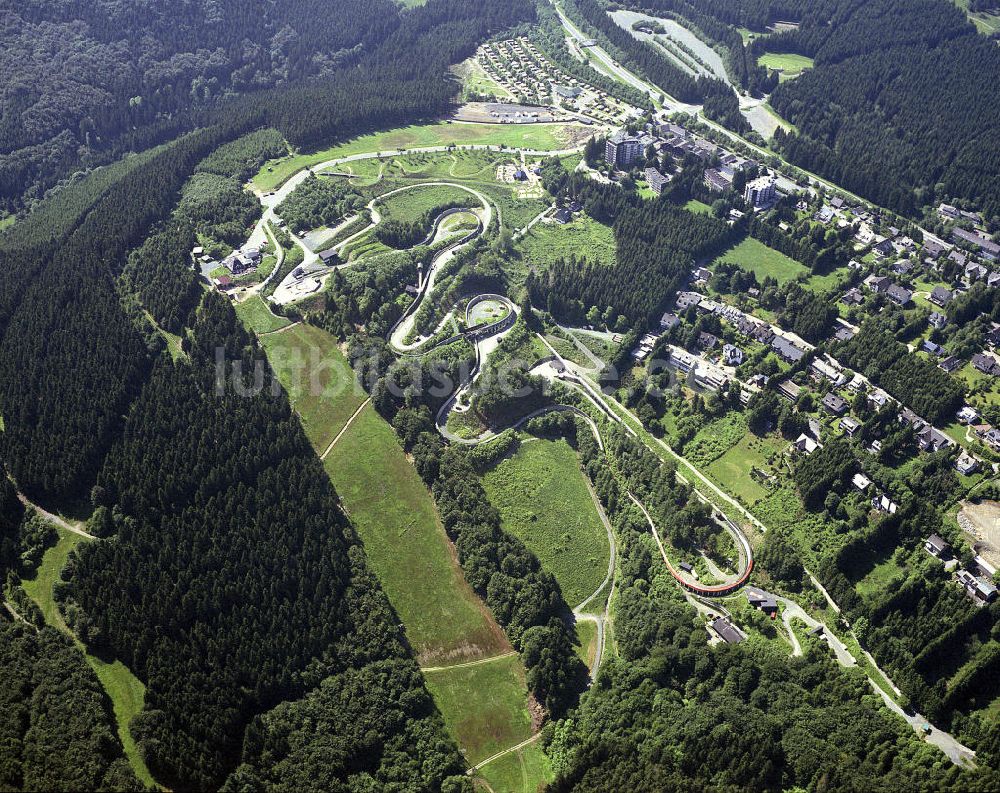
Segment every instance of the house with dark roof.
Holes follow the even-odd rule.
[[[753,608],[758,609],[774,618],[777,614],[778,610],[778,603],[774,595],[755,587],[747,587],[745,592],[748,602]]]
[[[804,357],[805,351],[797,346],[789,340],[780,336],[775,336],[771,341],[771,348],[785,360],[791,363],[796,363]]]
[[[973,367],[985,374],[992,376],[1000,376],[1000,362],[991,356],[981,353],[977,353],[972,356],[971,361]]]
[[[983,605],[991,602],[997,598],[997,588],[991,583],[989,583],[975,576],[967,570],[962,569],[957,572],[957,578],[968,596],[978,605]]]
[[[894,248],[890,240],[887,239],[875,244],[872,249],[876,254],[877,256],[884,257],[894,252]]]
[[[659,325],[661,329],[667,331],[671,330],[679,324],[681,320],[674,313],[666,312],[661,316]]]
[[[685,291],[679,293],[676,302],[677,309],[683,311],[690,307],[699,305],[703,299],[702,295],[696,292]]]
[[[887,296],[894,302],[900,306],[905,306],[911,301],[913,293],[912,291],[902,286],[895,284],[891,284],[886,292]]]
[[[938,364],[939,368],[949,373],[950,373],[955,371],[963,366],[963,360],[957,356],[952,355],[947,357]]]
[[[553,218],[557,223],[566,224],[572,220],[572,214],[568,208],[560,208],[554,213]]]
[[[863,282],[865,286],[872,291],[879,294],[886,293],[892,284],[891,279],[887,276],[869,275]]]
[[[850,416],[845,416],[840,421],[839,425],[844,434],[852,438],[861,425],[857,420]]]
[[[929,324],[936,329],[940,329],[946,326],[948,321],[947,316],[940,312],[932,312],[928,319]]]
[[[709,623],[712,629],[719,638],[724,642],[730,644],[736,644],[742,642],[746,639],[746,635],[726,618],[721,616],[716,618]]]
[[[822,407],[830,414],[836,416],[841,416],[848,411],[848,403],[844,398],[832,392],[828,392],[822,399]]]
[[[921,344],[921,349],[929,354],[937,356],[942,354],[943,348],[938,344],[927,339]]]
[[[951,548],[950,544],[935,533],[930,535],[924,544],[925,550],[930,554],[938,558],[943,559],[951,555]]]
[[[941,307],[945,307],[952,299],[953,295],[951,291],[945,287],[939,285],[934,287],[934,288],[930,293],[928,299],[931,302]]]
[[[860,289],[856,287],[852,287],[841,298],[842,302],[848,305],[857,305],[864,302],[864,296]]]
[[[713,334],[704,331],[699,333],[698,342],[699,347],[704,350],[709,350],[714,348],[718,343],[718,337]]]

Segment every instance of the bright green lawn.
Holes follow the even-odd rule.
[[[510,648],[505,638],[465,580],[439,518],[431,494],[407,458],[391,427],[369,406],[365,407],[333,448],[324,464],[345,508],[364,543],[367,558],[406,629],[407,636],[421,665],[453,663],[498,654]]]
[[[387,220],[391,219],[406,222],[412,222],[420,220],[429,212],[450,203],[468,203],[474,206],[481,206],[479,200],[465,190],[453,186],[429,184],[424,186],[414,186],[380,200],[377,206]]]
[[[770,467],[767,462],[773,453],[780,450],[785,443],[779,438],[772,436],[760,438],[748,432],[738,443],[703,469],[704,473],[717,482],[723,490],[735,496],[748,506],[767,496],[769,491],[749,474],[753,467],[767,471]]]
[[[553,222],[539,222],[516,244],[526,266],[544,270],[560,259],[568,259],[572,254],[578,258],[586,258],[593,263],[614,266],[616,262],[616,250],[613,230],[583,213],[579,213],[570,223],[563,225]]]
[[[338,347],[336,339],[326,331],[308,324],[301,324],[282,332],[261,336],[260,340],[271,364],[286,390],[309,438],[318,453],[323,453],[367,396],[357,384],[350,366]]]
[[[574,607],[594,592],[606,576],[609,557],[607,535],[586,485],[575,451],[565,441],[532,440],[521,444],[517,452],[484,475],[483,482],[491,501],[500,511],[503,529],[521,539],[558,581],[566,602]]]
[[[145,687],[121,661],[107,662],[88,653],[83,645],[71,632],[60,614],[53,595],[53,587],[60,578],[70,552],[86,539],[81,536],[58,527],[59,543],[46,551],[34,579],[21,581],[23,588],[39,607],[47,624],[70,636],[96,674],[111,701],[117,724],[118,733],[126,755],[135,773],[144,784],[154,786],[154,781],[129,730],[129,723],[144,707]]]
[[[1,231],[14,224],[16,220],[16,216],[12,215],[7,215],[0,218],[0,231]]]
[[[473,765],[532,736],[527,690],[520,656],[512,655],[490,662],[466,667],[424,672],[426,684],[443,716],[450,733],[457,739],[469,764]]]
[[[269,333],[287,326],[292,322],[286,318],[274,314],[260,296],[256,294],[235,305],[235,311],[249,331],[257,334]]]
[[[514,148],[522,147],[544,151],[566,148],[562,131],[567,125],[557,124],[504,125],[458,123],[442,121],[428,124],[408,126],[362,136],[326,149],[306,154],[296,154],[268,162],[254,178],[254,183],[261,191],[271,191],[299,170],[329,160],[357,154],[390,150],[449,145],[503,145]]]
[[[554,777],[549,759],[540,746],[540,742],[536,742],[504,756],[488,764],[479,771],[478,776],[487,782],[495,793],[537,793],[541,786],[551,782]]]
[[[814,63],[812,58],[792,53],[766,53],[758,58],[758,64],[770,69],[780,71],[780,82],[800,75],[802,71],[813,67]]]
[[[687,211],[698,214],[711,214],[711,206],[696,199],[691,199],[683,206]]]
[[[579,644],[577,648],[577,655],[586,665],[590,670],[594,663],[596,654],[597,632],[597,623],[591,620],[585,620],[576,622],[575,628]]]
[[[765,277],[773,277],[780,283],[791,281],[801,274],[808,273],[808,268],[780,252],[770,248],[752,237],[748,237],[716,258],[716,262],[731,262],[746,270],[754,273],[761,283]]]

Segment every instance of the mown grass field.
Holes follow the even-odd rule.
[[[546,269],[559,259],[568,259],[571,255],[580,258],[585,257],[591,262],[613,267],[616,262],[616,249],[613,230],[583,213],[579,213],[570,223],[563,225],[553,222],[538,222],[516,243],[525,266],[542,270]]]
[[[791,281],[801,274],[808,273],[808,268],[780,252],[770,248],[754,238],[748,237],[716,258],[714,262],[728,262],[733,263],[745,270],[754,273],[761,283],[765,277],[773,277],[780,283]]]
[[[528,695],[523,668],[519,656],[514,655],[478,665],[425,672],[426,683],[452,735],[456,737],[470,765],[474,765],[531,737],[532,733],[530,714],[528,708]]]
[[[453,186],[434,184],[428,184],[424,186],[414,186],[381,199],[377,205],[378,210],[383,213],[385,220],[397,220],[405,222],[413,222],[421,219],[429,212],[450,203],[459,203],[480,206],[481,202],[466,190]]]
[[[71,551],[87,540],[82,536],[58,527],[59,539],[56,545],[46,551],[35,577],[21,582],[25,591],[36,603],[44,616],[46,623],[72,638],[97,676],[112,703],[118,734],[129,762],[139,779],[147,786],[155,787],[155,783],[129,730],[130,721],[144,708],[145,686],[121,661],[108,662],[89,654],[84,646],[71,632],[60,614],[53,595],[53,587],[59,579]]]
[[[256,334],[269,333],[285,327],[292,322],[286,318],[274,314],[259,295],[254,295],[234,306],[237,314],[248,330]]]
[[[504,460],[484,475],[483,482],[491,501],[500,513],[504,530],[521,539],[539,559],[544,567],[555,576],[569,605],[574,607],[596,590],[606,576],[610,551],[606,533],[585,483],[575,451],[564,441],[532,440],[522,444],[513,456]]]
[[[711,214],[711,206],[696,199],[691,199],[683,206],[687,211],[698,214]]]
[[[779,450],[782,442],[780,438],[759,438],[748,432],[739,442],[707,466],[703,472],[718,483],[722,488],[749,506],[768,496],[769,492],[766,488],[751,476],[751,468],[756,467],[762,470],[769,470],[767,460],[774,452]]]
[[[542,784],[551,782],[554,777],[549,759],[540,747],[540,743],[536,742],[489,763],[478,772],[478,776],[488,784],[495,793],[537,793]]]
[[[318,453],[322,453],[333,440],[367,396],[356,383],[353,372],[338,346],[336,339],[326,331],[308,324],[301,324],[282,332],[260,336],[261,341],[272,367],[286,390],[309,438]]]
[[[806,56],[790,53],[766,53],[758,58],[758,64],[770,69],[780,71],[779,81],[784,81],[798,76],[805,70],[813,67],[814,63],[812,58]]]
[[[364,544],[366,555],[406,629],[407,636],[421,665],[444,665],[498,654],[510,648],[505,638],[465,580],[436,511],[432,496],[407,458],[391,427],[369,406],[365,407],[333,448],[323,464]]]
[[[460,123],[442,121],[429,124],[413,125],[370,134],[314,152],[289,155],[266,163],[253,179],[255,186],[265,192],[274,189],[299,170],[329,160],[363,153],[412,148],[453,145],[490,145],[527,148],[544,151],[566,148],[564,132],[567,125],[558,124],[503,125]]]

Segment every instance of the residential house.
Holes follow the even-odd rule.
[[[802,433],[791,446],[797,451],[806,455],[810,454],[817,449],[822,448],[822,444],[810,436]]]
[[[835,362],[827,356],[826,358],[815,358],[809,367],[812,373],[817,377],[826,379],[836,386],[839,386],[845,383],[847,379],[843,372]]]
[[[951,249],[948,254],[948,259],[954,262],[959,266],[964,268],[967,263],[967,255],[958,249]]]
[[[712,365],[699,363],[694,372],[694,379],[695,383],[703,388],[715,391],[724,387],[728,381],[727,375],[720,369]]]
[[[744,359],[744,352],[737,346],[728,343],[723,346],[723,359],[726,364],[732,366],[738,366],[742,364]]]
[[[952,549],[949,543],[942,538],[937,533],[932,533],[925,542],[924,545],[926,551],[933,556],[940,559],[944,559],[951,555]]]
[[[887,296],[894,302],[900,306],[905,306],[911,301],[913,292],[905,287],[895,284],[890,285],[886,292]]]
[[[954,465],[957,471],[961,474],[967,476],[973,474],[979,467],[979,461],[963,450],[963,451],[956,460]]]
[[[1000,376],[1000,363],[993,357],[984,353],[977,353],[972,356],[971,361],[972,365],[978,370],[983,373],[992,376]]]
[[[832,392],[828,392],[822,399],[822,406],[830,415],[837,416],[842,416],[848,411],[848,403],[844,398]]]
[[[713,632],[724,642],[730,644],[736,644],[742,642],[746,639],[746,635],[725,617],[719,616],[709,623]]]
[[[931,326],[937,329],[941,329],[947,325],[948,321],[947,317],[945,314],[935,311],[930,314],[928,321]]]
[[[957,356],[952,355],[947,357],[938,364],[939,367],[946,372],[950,373],[962,367],[964,364],[963,360]]]
[[[985,334],[985,340],[987,344],[995,348],[1000,347],[1000,325],[997,325]]]
[[[763,590],[753,587],[747,587],[745,591],[747,600],[751,607],[758,609],[772,617],[772,619],[777,615],[778,609],[778,603],[775,596]]]
[[[683,311],[692,306],[697,306],[703,300],[703,296],[696,292],[685,291],[678,294],[676,304],[678,310]]]
[[[839,423],[841,430],[849,437],[853,437],[861,425],[857,420],[850,416],[844,416]]]
[[[712,271],[702,267],[697,267],[692,272],[692,276],[696,281],[707,282],[712,276]]]
[[[928,296],[929,301],[941,307],[945,307],[953,298],[952,292],[948,289],[942,286],[935,286]]]
[[[873,497],[871,501],[872,507],[877,510],[889,514],[895,514],[898,509],[898,505],[889,498],[889,496],[884,493],[880,493]]]
[[[918,445],[922,451],[934,453],[950,446],[954,443],[950,438],[940,431],[931,426],[926,426],[917,433]]]
[[[938,344],[929,340],[925,340],[921,346],[922,350],[932,355],[938,356],[943,354],[943,348]]]
[[[662,330],[669,331],[680,324],[681,320],[676,314],[670,312],[666,312],[661,316],[659,325]]]
[[[800,348],[788,339],[775,335],[771,342],[772,349],[785,360],[791,363],[796,363],[804,357],[806,351]]]
[[[968,405],[964,405],[956,414],[958,421],[963,424],[973,424],[978,421],[979,415],[978,411],[974,408]]]
[[[713,334],[704,331],[699,333],[698,340],[698,346],[704,350],[711,350],[717,345],[719,340],[718,337]]]
[[[860,289],[852,287],[841,298],[842,302],[848,305],[858,305],[864,302],[864,296]]]
[[[824,224],[828,224],[835,216],[834,210],[830,207],[825,205],[813,215],[815,221]]]
[[[957,576],[959,582],[962,586],[968,596],[978,605],[983,605],[991,602],[997,598],[997,589],[993,584],[982,580],[966,570],[963,569],[958,571]]]
[[[923,251],[926,256],[936,260],[944,251],[945,247],[941,243],[925,238],[923,245]]]
[[[886,239],[875,244],[872,249],[878,257],[884,257],[889,255],[894,252],[894,248],[890,240]]]
[[[559,208],[553,215],[554,220],[558,223],[564,225],[568,223],[572,220],[572,214],[568,208]]]
[[[941,203],[937,209],[938,214],[945,219],[956,220],[959,218],[959,210],[951,204]]]
[[[865,491],[871,486],[872,482],[865,474],[858,472],[852,478],[852,485],[861,492]]]
[[[977,281],[987,279],[989,272],[986,267],[976,262],[969,262],[965,264],[965,278],[967,282],[971,284]]]
[[[869,290],[879,294],[886,293],[892,284],[891,279],[887,276],[879,276],[873,274],[864,279],[863,283]]]
[[[834,333],[834,339],[841,341],[849,341],[856,335],[856,331],[848,325],[840,323],[838,323],[838,327]]]

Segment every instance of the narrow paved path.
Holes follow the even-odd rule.
[[[97,537],[87,532],[79,526],[72,523],[57,515],[46,510],[28,499],[25,495],[18,491],[17,496],[23,505],[27,508],[33,509],[43,519],[60,527],[67,531],[71,532],[90,540],[97,540]]]

